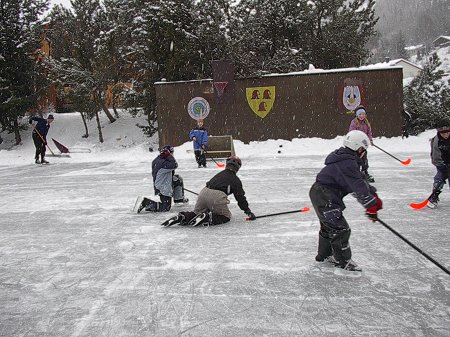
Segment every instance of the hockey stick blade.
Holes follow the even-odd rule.
[[[411,159],[409,157],[408,159],[404,161],[400,161],[404,166],[405,164],[405,166],[410,164],[411,163]]]
[[[422,202],[418,203],[411,203],[410,206],[412,209],[421,209],[427,206],[429,202],[429,200],[427,199]]]

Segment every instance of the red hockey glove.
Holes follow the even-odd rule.
[[[376,204],[373,206],[366,209],[366,215],[370,220],[374,222],[378,220],[377,211],[382,209],[383,208],[382,205],[383,205],[382,201],[378,196],[376,193],[374,195],[376,199]]]

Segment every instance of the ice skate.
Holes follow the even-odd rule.
[[[139,205],[137,209],[137,213],[140,214],[144,208],[150,204],[150,199],[143,197],[139,197],[136,203]],[[139,199],[140,198],[141,202],[139,203],[138,204]]]
[[[195,227],[196,226],[208,226],[212,224],[212,216],[211,212],[202,212],[204,213],[200,213],[190,220],[187,225]]]
[[[362,270],[354,261],[350,260],[346,261],[340,262],[335,265],[335,269],[334,272],[336,275],[354,277],[360,277],[362,272]]]
[[[174,200],[174,203],[178,204],[182,204],[190,202],[189,201],[189,199],[187,198],[182,198],[184,199]]]
[[[43,159],[41,160],[41,164],[49,164],[49,162],[47,160]]]
[[[317,255],[315,258],[316,262],[322,263],[325,266],[333,266],[333,267],[337,265],[338,263],[333,256],[322,257],[321,255]]]
[[[185,217],[183,214],[179,214],[167,220],[161,224],[161,226],[168,227],[172,226],[176,224],[183,225],[185,221]]]
[[[432,209],[436,208],[438,205],[440,200],[439,199],[439,194],[442,192],[440,191],[434,191],[430,197],[429,196],[427,207],[431,208]]]

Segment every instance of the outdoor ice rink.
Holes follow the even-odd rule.
[[[0,166],[0,336],[10,337],[21,336],[206,336],[210,337],[247,336],[450,336],[450,277],[381,225],[365,218],[363,209],[351,195],[345,199],[347,206],[345,213],[352,229],[351,245],[354,259],[364,270],[361,279],[335,276],[332,269],[319,266],[314,262],[317,242],[318,222],[314,212],[264,218],[249,223],[231,195],[230,206],[234,217],[230,223],[210,228],[160,227],[160,223],[177,212],[193,208],[196,196],[188,193],[189,205],[175,206],[169,214],[133,214],[131,210],[137,195],[153,195],[150,164],[153,156],[134,161],[75,163],[54,158],[50,166]],[[423,200],[429,195],[434,171],[427,153],[413,154],[411,166],[405,167],[381,152],[371,151],[370,156],[371,170],[384,205],[380,218],[447,268],[450,268],[450,192],[446,184],[439,209],[412,211],[407,204]],[[307,193],[326,156],[276,156],[272,159],[255,156],[243,159],[243,167],[239,173],[252,211],[257,215],[312,207]],[[186,188],[198,192],[218,170],[210,161],[208,169],[197,169],[193,158],[179,160],[178,172],[184,179]]]

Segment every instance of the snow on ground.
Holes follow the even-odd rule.
[[[88,147],[92,153],[75,153],[69,158],[48,158],[52,165],[42,166],[33,164],[34,150],[29,132],[23,132],[23,145],[11,148],[11,135],[1,135],[5,138],[0,157],[0,336],[400,336],[450,336],[450,277],[380,224],[368,222],[363,209],[350,195],[345,200],[347,207],[345,214],[352,228],[351,244],[354,258],[364,269],[362,277],[357,279],[336,276],[331,269],[315,264],[318,222],[313,212],[263,218],[248,223],[232,196],[230,207],[234,216],[229,224],[207,228],[159,227],[160,223],[178,211],[192,209],[197,196],[189,193],[189,205],[175,206],[171,212],[163,214],[134,214],[131,210],[137,195],[152,196],[151,163],[156,154],[148,151],[149,146],[156,147],[156,139],[143,138],[135,125],[144,121],[123,116],[117,123],[103,123],[105,144],[96,145],[96,130],[91,126],[91,138],[82,139],[81,119],[75,114],[57,115],[49,135],[69,147]],[[370,149],[369,160],[384,207],[379,216],[389,225],[449,269],[449,239],[450,193],[446,186],[439,209],[411,211],[407,204],[423,200],[430,192],[434,170],[429,159],[428,140],[435,132],[429,131],[417,137],[407,138],[375,139],[376,144],[402,159],[411,158],[412,164],[406,167],[375,148]],[[330,140],[313,139],[275,140],[246,144],[236,141],[236,152],[244,160],[240,174],[251,208],[256,215],[299,209],[310,205],[308,191],[327,154],[341,145],[342,137]],[[186,188],[198,192],[219,169],[210,161],[207,169],[197,169],[192,153],[186,152],[192,146],[187,143],[176,148],[175,153]]]

